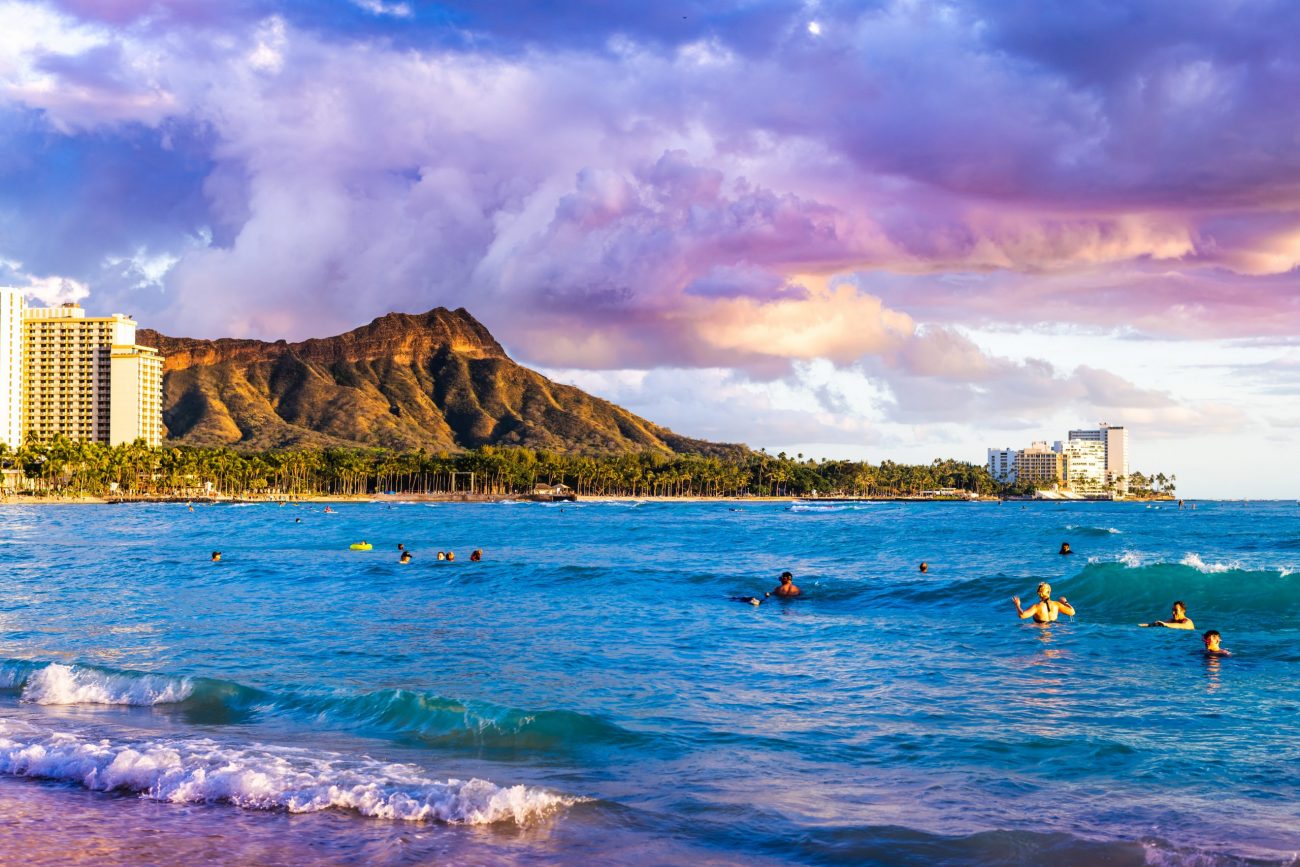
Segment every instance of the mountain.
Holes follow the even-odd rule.
[[[294,343],[235,339],[207,340],[169,337],[148,329],[137,331],[138,344],[156,347],[164,358],[163,415],[170,441],[190,445],[262,449],[280,447],[363,446],[454,451],[486,445],[518,445],[563,452],[613,453],[648,450],[669,453],[737,454],[745,448],[686,438],[571,386],[561,385],[512,361],[486,328],[463,309],[438,308],[419,315],[391,313],[343,335]]]

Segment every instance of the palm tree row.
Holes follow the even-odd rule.
[[[926,465],[813,460],[762,451],[731,457],[662,454],[580,455],[513,447],[485,447],[458,453],[353,448],[291,449],[254,452],[183,446],[149,447],[142,442],[113,446],[57,436],[48,440],[30,439],[14,452],[0,444],[0,465],[7,471],[6,487],[37,494],[143,497],[364,495],[379,493],[513,495],[529,492],[538,484],[565,484],[581,496],[804,496],[813,494],[873,497],[914,496],[936,491],[991,495],[1002,490],[982,466],[940,459]]]

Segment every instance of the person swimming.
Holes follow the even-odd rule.
[[[1055,622],[1061,612],[1072,617],[1076,612],[1063,596],[1057,601],[1051,600],[1051,586],[1046,582],[1042,582],[1038,585],[1037,592],[1039,601],[1028,608],[1022,608],[1020,599],[1017,595],[1012,599],[1021,620],[1032,617],[1036,623],[1044,623]]]
[[[405,550],[405,547],[403,543],[397,543],[397,549],[399,552]]]
[[[399,561],[400,564],[410,564],[412,557],[410,551],[403,550],[400,556]]]
[[[919,573],[928,573],[928,563],[924,561],[919,564]]]
[[[1203,634],[1204,650],[1205,655],[1210,656],[1232,656],[1231,652],[1225,649],[1220,646],[1221,638],[1221,634],[1216,630],[1209,630]]]
[[[438,551],[436,557],[437,561],[443,561],[447,559],[446,553],[442,551]]]
[[[793,582],[792,572],[786,571],[780,575],[778,586],[768,594],[786,598],[795,597],[801,595],[801,590]]]
[[[1063,542],[1058,553],[1061,555],[1069,555],[1073,554],[1070,544],[1067,542]]]
[[[453,551],[446,551],[446,557],[447,561],[455,561],[455,555]]]
[[[1187,617],[1185,604],[1181,601],[1174,601],[1172,608],[1172,615],[1168,621],[1158,620],[1151,623],[1140,623],[1139,627],[1164,627],[1168,628],[1190,630],[1195,628],[1192,620]]]
[[[221,551],[213,551],[211,555],[211,562],[217,562],[221,561],[222,555]]]
[[[473,562],[480,562],[482,559],[482,549],[475,549],[470,556],[470,560]]]

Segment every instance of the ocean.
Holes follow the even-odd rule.
[[[421,864],[425,863],[780,864],[1296,864],[1300,841],[1300,509],[1295,502],[1103,503],[680,503],[434,504],[238,505],[0,507],[0,863]],[[1017,620],[1011,596],[1031,602],[1042,579],[1078,610],[1047,627]],[[770,590],[788,568],[805,596],[756,606],[728,599]],[[1196,630],[1139,629],[1137,623],[1168,617],[1174,599],[1185,601]],[[1233,656],[1207,659],[1199,634],[1213,627]],[[398,543],[414,552],[411,565],[398,565]],[[455,550],[456,562],[436,562],[438,549]]]

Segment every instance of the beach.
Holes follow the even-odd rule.
[[[141,863],[161,856],[215,863],[853,863],[1288,863],[1300,848],[1297,786],[1289,768],[1300,696],[1294,677],[1300,518],[1293,503],[1199,503],[1196,511],[1153,503],[855,504],[581,501],[575,504],[389,502],[318,504],[144,504],[118,509],[0,507],[0,851],[34,853],[27,863]],[[1010,596],[1030,597],[1044,579],[1079,612],[1046,628],[1017,621]],[[786,568],[805,592],[800,601],[737,605],[729,596],[769,591]],[[1186,600],[1197,631],[1142,630],[1135,624],[1166,615],[1173,599]],[[1208,660],[1200,651],[1199,630],[1219,628],[1233,657]],[[398,542],[415,553],[410,566],[396,563]],[[365,538],[373,552],[347,550]]]

